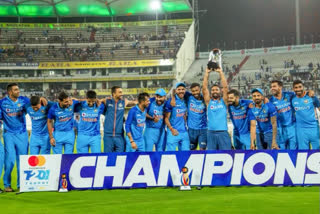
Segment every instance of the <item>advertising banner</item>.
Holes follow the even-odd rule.
[[[56,191],[58,188],[60,171],[61,163],[61,159],[62,155],[21,155],[20,158],[20,192],[44,191]]]

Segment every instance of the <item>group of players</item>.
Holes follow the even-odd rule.
[[[111,89],[112,98],[98,99],[95,91],[89,90],[86,95],[86,99],[81,100],[73,99],[64,92],[59,93],[58,102],[47,101],[44,97],[32,96],[30,99],[19,95],[19,88],[16,83],[8,84],[7,89],[8,95],[0,101],[0,116],[4,126],[3,138],[4,146],[0,142],[0,175],[4,164],[4,174],[3,179],[6,192],[12,192],[11,183],[11,173],[16,162],[19,171],[19,155],[34,154],[50,154],[52,149],[52,154],[73,154],[75,139],[77,139],[76,148],[78,153],[97,153],[101,152],[100,116],[105,115],[104,125],[103,144],[104,152],[165,151],[206,149],[211,150],[252,149],[319,149],[319,131],[316,108],[320,107],[319,101],[314,95],[313,91],[306,92],[302,81],[296,80],[293,84],[293,92],[286,92],[282,91],[283,82],[277,80],[271,81],[271,91],[273,95],[270,99],[265,98],[262,90],[258,88],[252,90],[252,101],[240,99],[240,93],[234,89],[228,90],[228,85],[222,70],[218,69],[212,70],[206,69],[202,86],[197,83],[193,83],[188,92],[184,83],[177,83],[170,99],[166,99],[167,95],[164,89],[158,89],[152,99],[146,92],[138,95],[137,101],[130,101],[122,98],[122,89],[116,86]],[[209,93],[208,82],[210,72],[217,72],[220,77],[222,89],[219,85],[212,85]],[[28,134],[26,128],[26,113],[30,116],[32,123],[32,130],[29,145]],[[228,112],[233,125],[233,145],[229,134],[227,118]],[[77,127],[77,138],[74,129],[75,123],[74,114],[80,115]],[[124,120],[125,107],[133,106]],[[18,184],[19,189],[19,172]]]

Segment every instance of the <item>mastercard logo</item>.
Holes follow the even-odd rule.
[[[29,157],[28,161],[29,165],[33,167],[38,166],[43,166],[46,162],[46,160],[44,156],[38,155],[40,156],[33,156]]]

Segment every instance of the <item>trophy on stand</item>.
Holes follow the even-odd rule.
[[[215,49],[212,50],[209,54],[209,58],[208,65],[207,63],[208,69],[216,70],[214,69],[222,68],[222,53],[220,49],[215,48]]]
[[[189,185],[189,179],[190,181],[188,174],[188,169],[187,167],[183,167],[182,169],[181,182],[180,190],[182,191],[191,190],[191,187]]]
[[[66,174],[63,173],[61,176],[61,179],[59,192],[68,192],[67,185],[68,187],[67,177],[66,179]]]

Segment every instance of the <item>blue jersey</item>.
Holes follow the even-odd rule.
[[[83,101],[79,103],[78,103],[75,108],[75,112],[79,112],[80,117],[77,130],[78,130],[78,134],[81,134],[91,136],[95,136],[100,134],[100,115],[103,114],[105,106],[103,103],[99,106],[95,106],[97,105],[95,103],[93,107],[88,106],[87,101]]]
[[[172,127],[177,130],[177,131],[182,133],[187,131],[186,127],[185,118],[187,111],[187,107],[185,102],[184,99],[180,99],[176,94],[176,103],[175,107],[172,107],[170,103],[171,101],[171,97],[167,102],[165,107],[165,111],[171,113],[169,120]]]
[[[207,110],[208,118],[208,130],[213,131],[226,131],[228,130],[227,121],[227,108],[225,103],[223,99],[214,100],[210,99]]]
[[[318,127],[318,121],[316,116],[315,107],[319,107],[319,101],[317,97],[312,98],[307,95],[303,96],[305,97],[300,98],[296,96],[292,99],[292,105],[295,111],[296,123],[297,128],[314,128]]]
[[[153,120],[147,119],[146,122],[146,127],[149,128],[155,128],[160,129],[164,127],[164,119],[163,121],[164,115],[164,107],[166,102],[159,106],[157,103],[155,98],[150,98],[150,103],[146,111],[151,117],[156,116],[159,118],[159,121],[155,123]]]
[[[104,126],[104,132],[106,136],[116,136],[123,135],[123,126],[124,118],[125,106],[125,102],[124,100],[120,100],[116,102],[114,99],[106,100],[106,104],[104,113],[105,117]]]
[[[294,113],[292,107],[291,102],[295,94],[293,93],[295,92],[284,92],[283,91],[281,100],[279,100],[275,97],[273,95],[270,99],[270,102],[274,105],[277,111],[277,123],[279,127],[284,127],[292,125],[295,121]]]
[[[26,110],[30,117],[32,122],[32,135],[41,136],[49,135],[48,134],[47,121],[47,117],[49,109],[54,105],[54,102],[49,101],[47,106],[41,106],[39,110],[35,112],[30,104],[27,105]]]
[[[261,108],[253,107],[249,112],[249,120],[256,120],[257,122],[257,130],[256,128],[257,133],[263,133],[263,134],[272,132],[271,116],[272,117],[277,115],[277,112],[274,105],[271,103],[265,103],[267,104],[262,104]]]
[[[137,104],[135,107],[131,108],[128,114],[128,117],[125,124],[126,131],[127,135],[129,133],[131,133],[133,140],[138,141],[142,140],[143,138],[143,131],[145,126],[146,118],[146,110],[142,112],[140,108],[139,108]]]
[[[29,98],[25,97],[22,96],[18,97],[17,101],[13,101],[7,96],[0,101],[0,106],[2,113],[2,117],[4,124],[4,132],[15,133],[21,133],[26,131],[26,120],[25,116],[26,112],[26,107],[30,102]]]
[[[191,93],[187,92],[186,93],[186,99],[188,107],[188,116],[187,123],[189,128],[198,130],[201,129],[207,129],[207,118],[206,105],[202,96],[201,94],[201,100],[196,99]]]
[[[234,134],[238,134],[236,135],[242,134],[246,134],[250,133],[250,124],[248,115],[249,109],[250,111],[249,105],[254,102],[247,100],[239,100],[239,105],[237,106],[230,105],[228,108],[229,114],[234,127]]]
[[[68,132],[73,130],[74,124],[74,115],[75,105],[76,105],[80,102],[76,101],[73,101],[73,104],[71,105],[67,108],[61,108],[59,104],[60,103],[55,103],[50,109],[48,115],[48,119],[50,119],[54,120],[54,129],[55,131]]]

